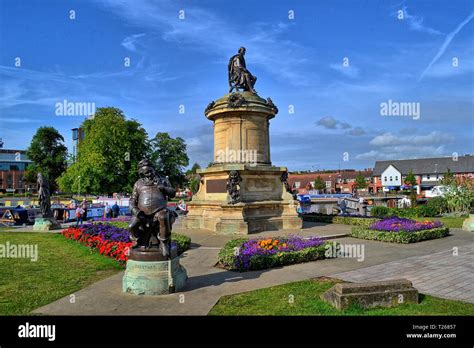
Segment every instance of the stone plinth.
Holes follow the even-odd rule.
[[[325,300],[338,309],[345,309],[353,305],[357,305],[363,308],[386,307],[393,307],[405,303],[418,303],[418,292],[409,280],[403,279],[394,280],[356,283],[338,283],[321,295],[321,299]]]
[[[184,227],[192,229],[205,229],[224,234],[246,234],[256,232],[291,228],[298,229],[303,225],[296,211],[297,201],[286,191],[282,176],[287,171],[286,167],[272,166],[270,158],[269,129],[269,120],[274,117],[278,111],[270,99],[265,100],[249,92],[228,94],[214,102],[210,103],[205,112],[206,117],[214,123],[214,160],[213,165],[197,172],[202,177],[199,189],[188,206],[189,212],[184,222]],[[239,197],[238,202],[233,202],[227,184],[231,171],[237,171],[241,179],[237,189]]]
[[[61,229],[61,225],[59,224],[55,218],[51,218],[35,217],[35,222],[33,226],[33,230],[36,231],[47,231],[57,229]]]
[[[184,287],[188,277],[184,267],[180,265],[176,247],[172,247],[170,260],[164,260],[161,254],[158,250],[143,252],[136,250],[131,251],[129,260],[127,262],[125,273],[122,282],[123,292],[139,295],[163,295],[173,293],[180,290]]]

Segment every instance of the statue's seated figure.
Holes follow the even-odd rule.
[[[231,93],[235,88],[236,92],[239,88],[245,91],[249,91],[255,94],[254,86],[257,78],[254,76],[247,70],[244,56],[246,51],[245,47],[241,47],[236,55],[232,56],[229,61],[228,70],[229,86],[230,88],[229,93]]]
[[[142,160],[139,164],[139,173],[141,178],[135,183],[129,205],[133,216],[129,226],[129,230],[132,238],[137,243],[132,248],[139,248],[144,251],[148,251],[150,247],[155,246],[153,241],[159,241],[159,247],[164,257],[170,257],[171,229],[176,217],[175,213],[167,208],[167,198],[173,198],[177,192],[171,186],[167,179],[162,178],[158,176],[152,163],[148,160]]]

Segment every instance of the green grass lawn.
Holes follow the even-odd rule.
[[[99,280],[112,275],[124,268],[112,259],[104,256],[76,242],[65,238],[61,235],[48,233],[2,232],[0,236],[0,244],[29,244],[38,245],[38,260],[34,263],[30,259],[20,258],[0,258],[0,315],[25,315],[37,308],[81,289]]]
[[[415,220],[420,221],[424,221],[428,220],[431,221],[440,220],[446,227],[451,228],[462,228],[463,223],[467,216],[465,217],[449,217],[429,218],[415,218]]]
[[[319,315],[323,316],[336,315],[474,315],[474,304],[442,299],[426,295],[420,295],[420,304],[405,304],[392,308],[379,308],[367,310],[360,308],[353,307],[343,311],[339,311],[318,297],[338,282],[331,279],[312,279],[243,293],[222,297],[208,315]]]

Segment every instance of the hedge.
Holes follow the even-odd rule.
[[[377,217],[388,217],[395,216],[409,218],[434,217],[440,215],[440,211],[442,208],[438,206],[439,200],[430,203],[431,199],[426,205],[419,205],[413,208],[391,208],[383,206],[374,206],[370,212],[372,216]]]
[[[367,217],[369,218],[357,217],[348,216],[334,215],[317,215],[307,214],[302,216],[304,221],[318,222],[333,223],[359,226],[368,227],[375,222],[381,220],[378,218],[373,218]]]
[[[241,246],[248,239],[235,239],[226,243],[219,253],[218,258],[218,265],[228,270],[243,272],[244,271],[259,270],[288,265],[302,263],[324,259],[327,248],[328,242],[316,247],[310,247],[297,251],[282,252],[271,255],[258,255],[252,258],[250,262],[250,269],[244,269],[236,266],[236,261],[235,248]]]
[[[355,238],[365,239],[370,240],[374,240],[386,242],[401,243],[405,244],[418,242],[426,240],[435,239],[446,237],[449,233],[449,228],[445,227],[436,228],[428,230],[424,230],[415,232],[391,232],[383,231],[371,230],[367,228],[357,226],[352,228],[351,232],[351,236]]]

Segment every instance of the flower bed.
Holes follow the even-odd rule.
[[[218,258],[218,264],[222,267],[229,270],[242,271],[258,270],[292,264],[312,261],[325,258],[326,242],[320,238],[314,237],[307,239],[297,236],[290,236],[286,237],[282,237],[262,239],[253,239],[249,240],[243,239],[237,239],[227,242],[224,247],[220,250]]]
[[[131,216],[129,215],[121,215],[115,218],[96,217],[91,220],[95,222],[97,221],[104,222],[126,222],[131,220]]]
[[[449,234],[449,228],[443,226],[443,224],[439,221],[422,221],[422,222],[404,218],[393,217],[375,222],[368,227],[370,228],[358,227],[353,227],[351,233],[352,237],[365,239],[399,243],[412,243],[432,239],[443,238]]]
[[[417,221],[406,218],[392,217],[390,218],[381,220],[374,223],[370,225],[369,229],[374,230],[393,232],[405,231],[406,232],[414,232],[423,230],[427,230],[435,228],[439,228],[443,226],[440,221],[428,221],[430,220],[422,221]]]
[[[111,224],[104,224],[99,222],[80,225],[77,227],[70,227],[61,232],[64,237],[75,240],[93,249],[96,249],[99,253],[113,258],[121,263],[125,264],[128,259],[129,250],[132,246],[133,243],[130,239],[128,230],[123,228],[118,227]],[[178,252],[178,255],[189,249],[191,241],[189,237],[173,233],[172,236],[172,243],[176,244]]]
[[[372,217],[359,216],[345,215],[332,215],[316,214],[303,214],[302,217],[304,221],[332,223],[361,226],[368,227],[373,223],[380,220],[380,218]]]

